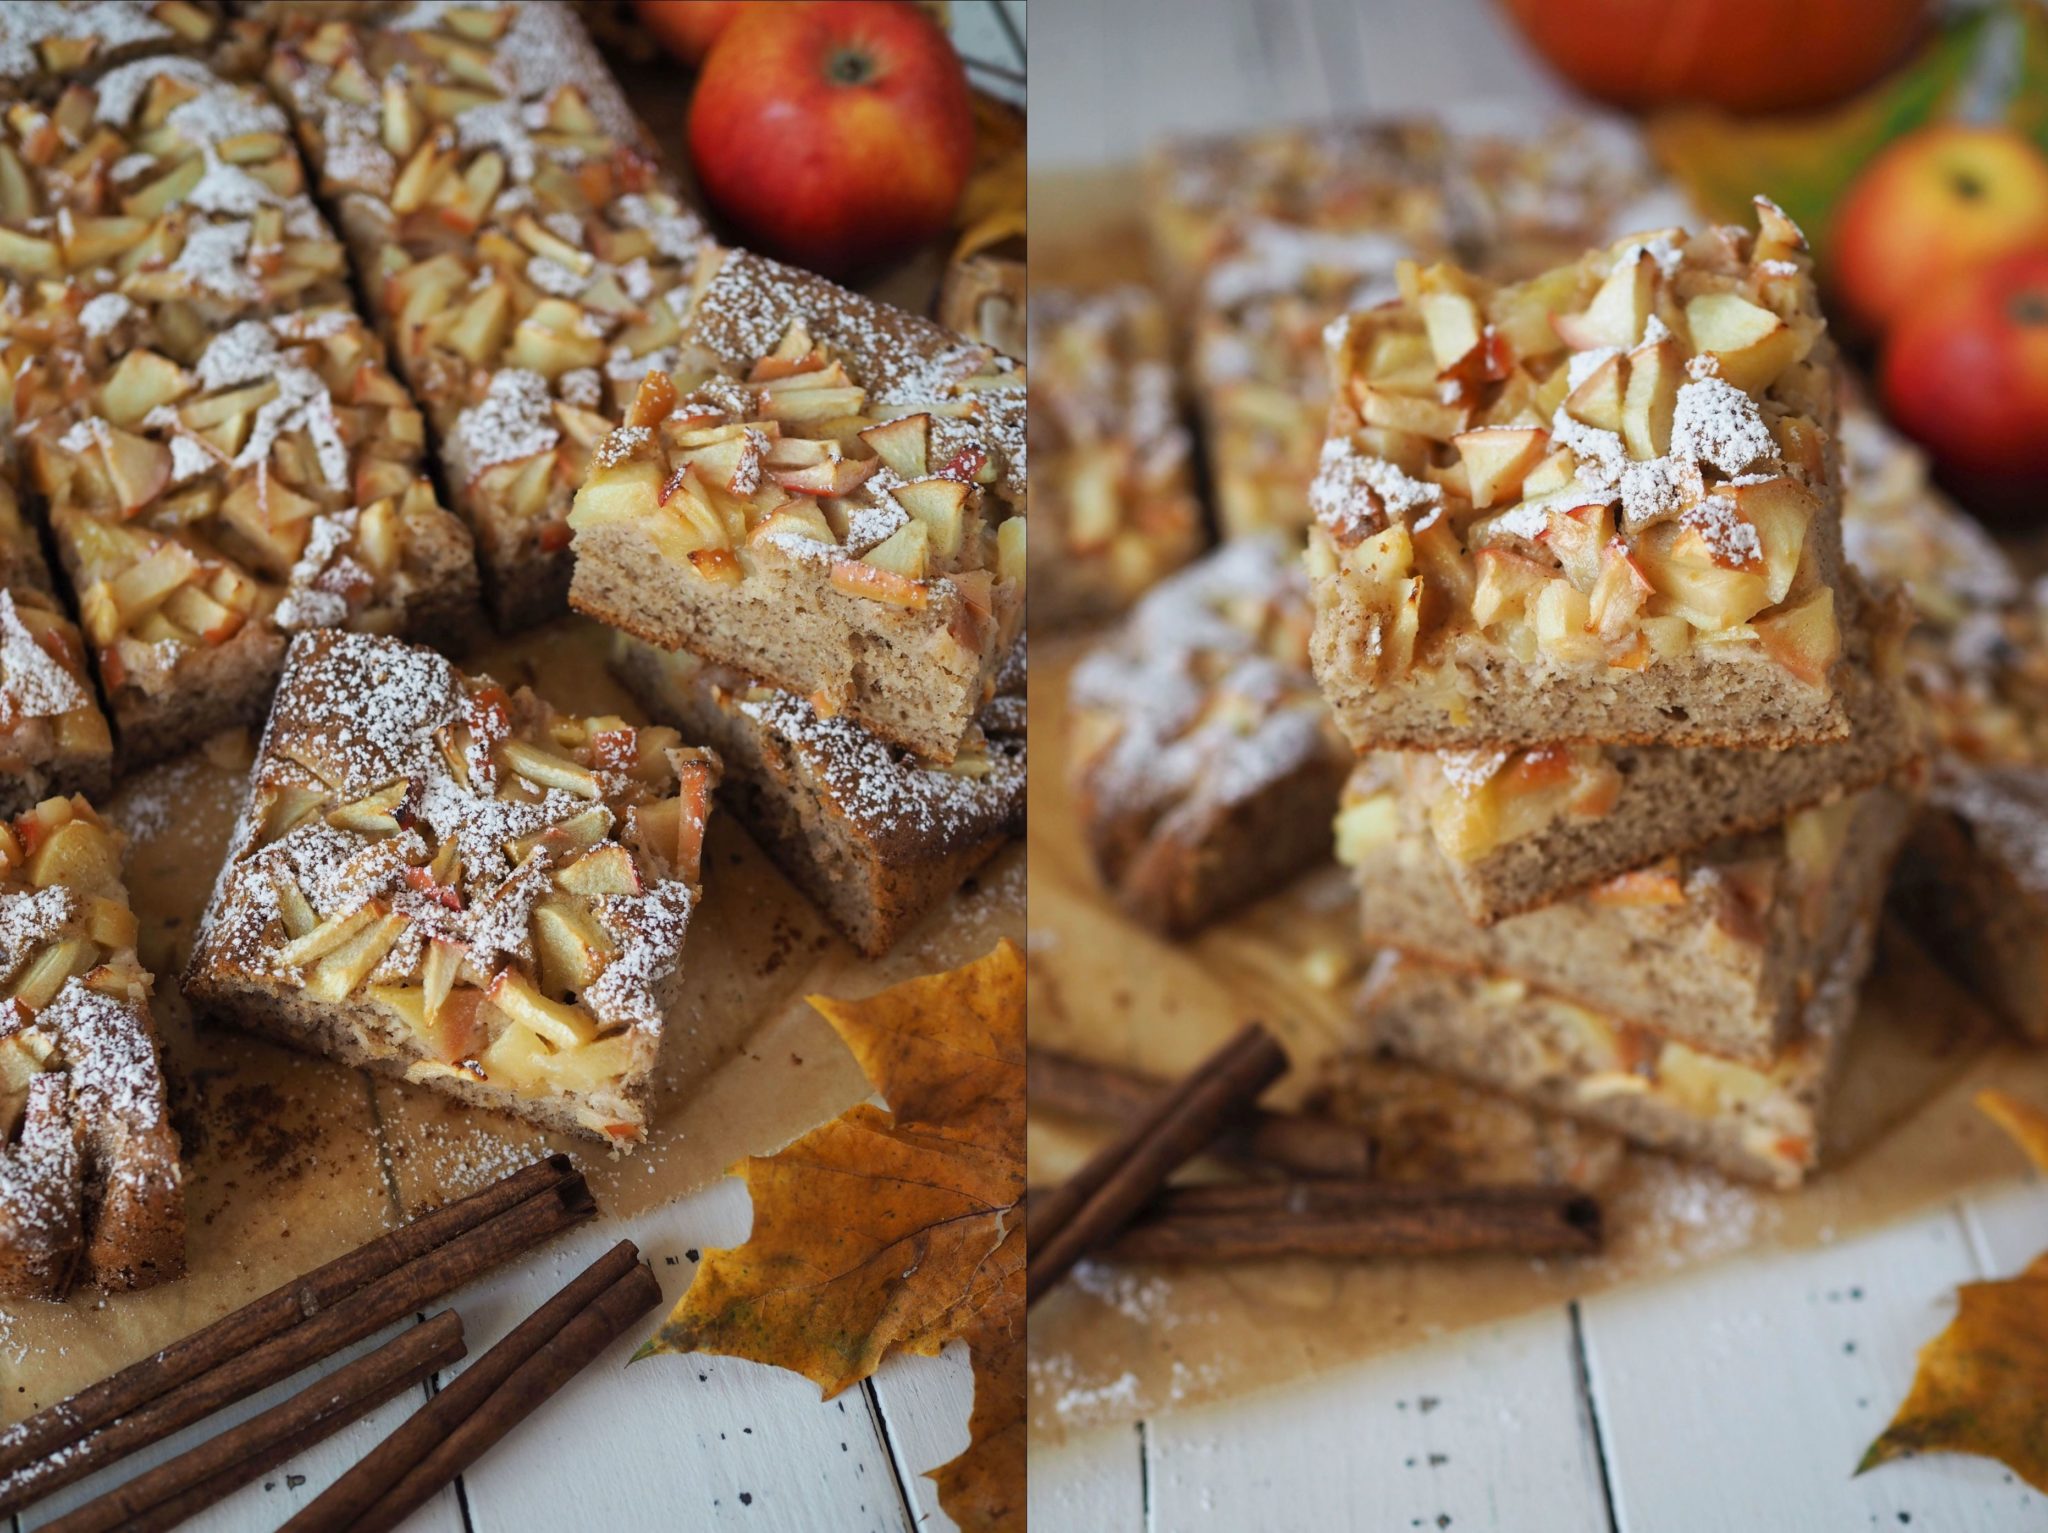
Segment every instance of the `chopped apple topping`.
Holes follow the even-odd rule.
[[[326,631],[298,639],[260,759],[242,852],[225,875],[189,976],[203,994],[225,966],[328,1004],[364,1004],[358,1035],[423,1081],[458,1077],[526,1098],[581,1091],[643,1092],[621,1073],[645,1066],[648,1051],[618,1038],[663,1023],[657,988],[674,971],[696,892],[699,850],[717,758],[682,746],[671,728],[640,728],[615,715],[558,715],[530,693],[463,676],[434,652],[366,636]],[[632,1118],[622,1104],[607,1122]]]
[[[1342,393],[1313,491],[1312,566],[1364,605],[1382,680],[1426,663],[1446,635],[1479,629],[1525,662],[1541,657],[1569,669],[1637,669],[1705,642],[1750,642],[1802,680],[1823,685],[1840,643],[1810,528],[1833,510],[1823,457],[1809,449],[1831,425],[1835,408],[1817,304],[1798,232],[1770,208],[1762,237],[1724,229],[1689,237],[1675,230],[1633,237],[1519,286],[1494,287],[1447,268],[1402,267],[1403,302],[1355,312],[1331,333]]]

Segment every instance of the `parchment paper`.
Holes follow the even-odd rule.
[[[648,1143],[618,1156],[588,1141],[552,1138],[502,1115],[459,1106],[421,1089],[306,1057],[226,1029],[193,1026],[174,981],[228,838],[246,775],[247,755],[219,745],[126,783],[107,811],[133,837],[128,864],[132,900],[143,927],[143,956],[157,975],[156,1012],[185,1153],[189,1276],[138,1295],[77,1294],[61,1305],[19,1300],[0,1305],[0,1423],[24,1416],[400,1222],[420,1208],[475,1189],[554,1147],[569,1152],[589,1178],[604,1219],[620,1219],[675,1200],[715,1179],[743,1155],[769,1152],[869,1095],[868,1085],[835,1034],[802,1000],[809,993],[862,994],[975,957],[1023,929],[1023,848],[1011,846],[880,963],[863,962],[728,819],[714,815],[705,859],[705,896],[686,943],[687,1000],[671,1024]],[[603,667],[608,630],[574,617],[461,659],[507,684],[529,684],[564,708],[645,718]]]
[[[1651,1280],[1745,1249],[1823,1242],[2025,1174],[2021,1155],[1969,1105],[1974,1090],[1991,1083],[2048,1104],[2048,1056],[2003,1044],[1988,1017],[1900,934],[1888,931],[1879,968],[1868,983],[1823,1156],[1828,1169],[1797,1194],[1776,1195],[1644,1152],[1629,1151],[1615,1180],[1602,1188],[1610,1244],[1591,1260],[1474,1259],[1372,1262],[1270,1261],[1207,1269],[1087,1264],[1033,1310],[1030,1335],[1031,1431],[1040,1440],[1234,1396],[1628,1282]],[[1184,1073],[1246,1019],[1260,1019],[1284,1040],[1295,1067],[1268,1100],[1289,1103],[1355,1038],[1349,1008],[1366,956],[1352,932],[1354,901],[1348,880],[1333,866],[1184,944],[1168,944],[1122,918],[1096,885],[1065,789],[1065,678],[1083,642],[1034,642],[1031,721],[1029,1041],[1168,1077]],[[1100,1139],[1074,1124],[1033,1116],[1031,1183],[1041,1187],[1067,1174]],[[1034,189],[1034,238],[1048,222],[1049,193]]]

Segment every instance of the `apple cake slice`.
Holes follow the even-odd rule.
[[[648,374],[626,420],[599,448],[570,516],[576,559],[572,605],[664,649],[682,648],[847,717],[926,760],[950,762],[1022,624],[1025,554],[1024,369],[921,319],[755,255],[715,251],[678,344],[678,372]]]
[[[1852,403],[1842,422],[1845,540],[1853,563],[1868,572],[1906,582],[1921,620],[1907,639],[1907,672],[1935,736],[1928,800],[1894,884],[1894,903],[1931,950],[1953,968],[1959,979],[2031,1039],[2048,1042],[2048,804],[2048,607],[1978,523],[1947,500],[1928,480],[1925,458],[1865,408]]]
[[[1360,992],[1360,1025],[1371,1043],[1388,1053],[1538,1107],[1611,1129],[1644,1146],[1711,1165],[1732,1176],[1787,1190],[1797,1187],[1821,1160],[1830,1106],[1874,944],[1877,916],[1873,905],[1855,919],[1803,1005],[1798,1031],[1780,1051],[1760,1063],[1728,1059],[1578,1004],[1520,980],[1455,968],[1392,950],[1381,953]]]
[[[83,797],[52,797],[0,824],[0,1296],[56,1299],[81,1280],[104,1289],[138,1289],[183,1275],[185,1223],[178,1139],[170,1123],[149,1002],[151,978],[135,956],[137,926],[122,882],[120,836],[100,820]]]
[[[1076,812],[1098,871],[1115,900],[1138,921],[1168,933],[1187,933],[1268,893],[1329,856],[1332,820],[1352,759],[1314,685],[1306,660],[1310,618],[1299,561],[1277,533],[1231,541],[1149,591],[1119,628],[1075,667],[1070,680],[1070,760]]]
[[[1842,701],[1852,729],[1847,738],[1774,750],[1722,750],[1705,747],[1550,745],[1501,750],[1385,753],[1385,775],[1399,786],[1401,820],[1426,829],[1467,916],[1482,924],[1527,911],[1675,854],[1693,851],[1720,837],[1777,825],[1793,812],[1910,772],[1924,749],[1904,684],[1902,642],[1911,615],[1897,594],[1873,603],[1852,578],[1853,615],[1845,627],[1850,660],[1840,671]]]
[[[613,669],[651,714],[715,749],[725,770],[720,794],[759,844],[866,957],[879,957],[1022,829],[1025,811],[1026,757],[1024,641],[1020,639],[997,687],[949,765],[925,763],[842,717],[822,717],[807,701],[681,651],[663,651],[623,633],[614,636]]]
[[[326,309],[266,320],[246,320],[211,338],[184,363],[154,349],[133,349],[104,377],[79,372],[76,398],[28,426],[26,443],[31,480],[46,502],[55,545],[71,581],[127,761],[134,765],[171,755],[219,729],[261,719],[292,631],[333,625],[458,641],[473,626],[476,580],[470,538],[422,477],[423,425],[403,387],[384,367],[376,337],[348,310]]]
[[[187,306],[198,325],[220,328],[242,317],[349,302],[345,251],[305,194],[304,173],[284,114],[260,87],[224,81],[196,58],[150,56],[120,65],[91,85],[71,85],[48,110],[20,102],[0,113],[0,273],[34,281],[76,276],[101,293]]]
[[[1759,198],[1761,230],[1663,231],[1630,238],[1528,282],[1502,287],[1449,268],[1404,268],[1401,300],[1348,315],[1328,336],[1336,395],[1316,482],[1309,552],[1317,616],[1314,667],[1341,727],[1357,747],[1498,748],[1569,742],[1775,747],[1842,737],[1849,728],[1836,683],[1843,650],[1839,474],[1829,449],[1838,383],[1800,232],[1775,206]]]
[[[1205,426],[1217,516],[1226,536],[1269,528],[1303,530],[1310,519],[1306,497],[1325,432],[1330,388],[1321,335],[1342,313],[1395,296],[1399,262],[1454,260],[1494,280],[1517,280],[1571,259],[1591,244],[1671,218],[1676,198],[1661,193],[1637,138],[1592,119],[1562,116],[1507,132],[1414,122],[1348,124],[1312,131],[1297,129],[1171,147],[1155,161],[1148,209],[1157,257],[1169,284],[1188,297],[1190,367]]]
[[[89,678],[82,638],[53,592],[34,528],[24,518],[10,478],[0,471],[0,821],[55,795],[103,795],[112,785],[113,748],[110,730]]]
[[[526,689],[510,694],[486,677],[467,677],[437,653],[379,636],[323,630],[297,636],[252,772],[252,791],[204,917],[183,988],[196,1005],[254,1031],[565,1131],[626,1145],[644,1137],[664,1027],[681,991],[684,935],[699,898],[702,838],[719,767],[713,754],[682,746],[675,730],[558,713]]]
[[[706,232],[678,197],[569,5],[452,6],[416,4],[368,21],[288,16],[266,75],[287,104],[324,195],[335,208],[396,362],[432,421],[451,495],[476,534],[493,615],[502,629],[527,627],[563,612],[572,568],[566,515],[595,445],[622,420],[640,378],[652,368],[672,371]]]
[[[54,95],[66,85],[90,79],[118,65],[145,56],[207,52],[221,43],[226,30],[220,4],[178,0],[38,0],[0,6],[0,90],[10,101]]]
[[[1031,548],[1029,579],[1038,620],[1049,627],[1113,617],[1163,576],[1194,558],[1206,540],[1201,509],[1194,490],[1188,433],[1178,418],[1166,312],[1149,290],[1130,284],[1093,295],[1039,289],[1030,309],[1031,374],[1029,432],[1036,448],[1041,536]]]
[[[1328,249],[1350,236],[1362,236],[1365,246],[1394,239],[1413,251],[1443,256],[1452,252],[1452,211],[1443,194],[1448,132],[1436,119],[1419,117],[1284,128],[1171,142],[1152,152],[1145,167],[1144,209],[1151,259],[1169,301],[1183,315],[1197,305],[1212,270],[1242,255],[1263,229],[1294,229]]]
[[[1770,1059],[1797,1030],[1799,1013],[1850,924],[1867,913],[1912,818],[1909,798],[1886,786],[1799,811],[1769,830],[1736,836],[1614,876],[1576,896],[1481,927],[1467,917],[1424,821],[1402,791],[1399,760],[1376,755],[1361,762],[1347,785],[1335,828],[1339,859],[1352,870],[1361,893],[1361,928],[1367,942],[1415,952],[1436,961],[1522,979],[1713,1053],[1754,1063]]]

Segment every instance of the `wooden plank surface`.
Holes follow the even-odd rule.
[[[1481,1329],[1358,1368],[1339,1369],[1299,1387],[1165,1417],[1145,1424],[1151,1526],[1183,1533],[1228,1533],[1245,1528],[1472,1529],[1513,1533],[1532,1527],[1591,1529],[1605,1521],[1606,1501],[1581,1399],[1575,1339],[1567,1312],[1561,1309],[1509,1324]],[[1063,1525],[1040,1523],[1040,1533],[1056,1533]]]

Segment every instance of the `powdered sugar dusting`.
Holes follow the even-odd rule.
[[[1722,378],[1711,377],[1691,381],[1679,388],[1672,424],[1672,453],[1718,468],[1725,475],[1738,475],[1759,461],[1776,459],[1777,443],[1763,420],[1755,400]]]
[[[553,419],[547,379],[526,369],[505,368],[492,375],[484,401],[460,413],[448,447],[464,475],[470,478],[495,464],[512,462],[553,450],[561,438]]]
[[[1342,540],[1374,534],[1390,521],[1411,521],[1419,513],[1442,506],[1442,492],[1439,486],[1413,478],[1390,462],[1358,451],[1347,438],[1332,438],[1323,445],[1318,472],[1309,490],[1309,505],[1318,518]]]
[[[0,588],[0,730],[5,730],[25,719],[51,719],[87,705],[92,700],[70,673],[44,650],[25,625],[12,594]]]

